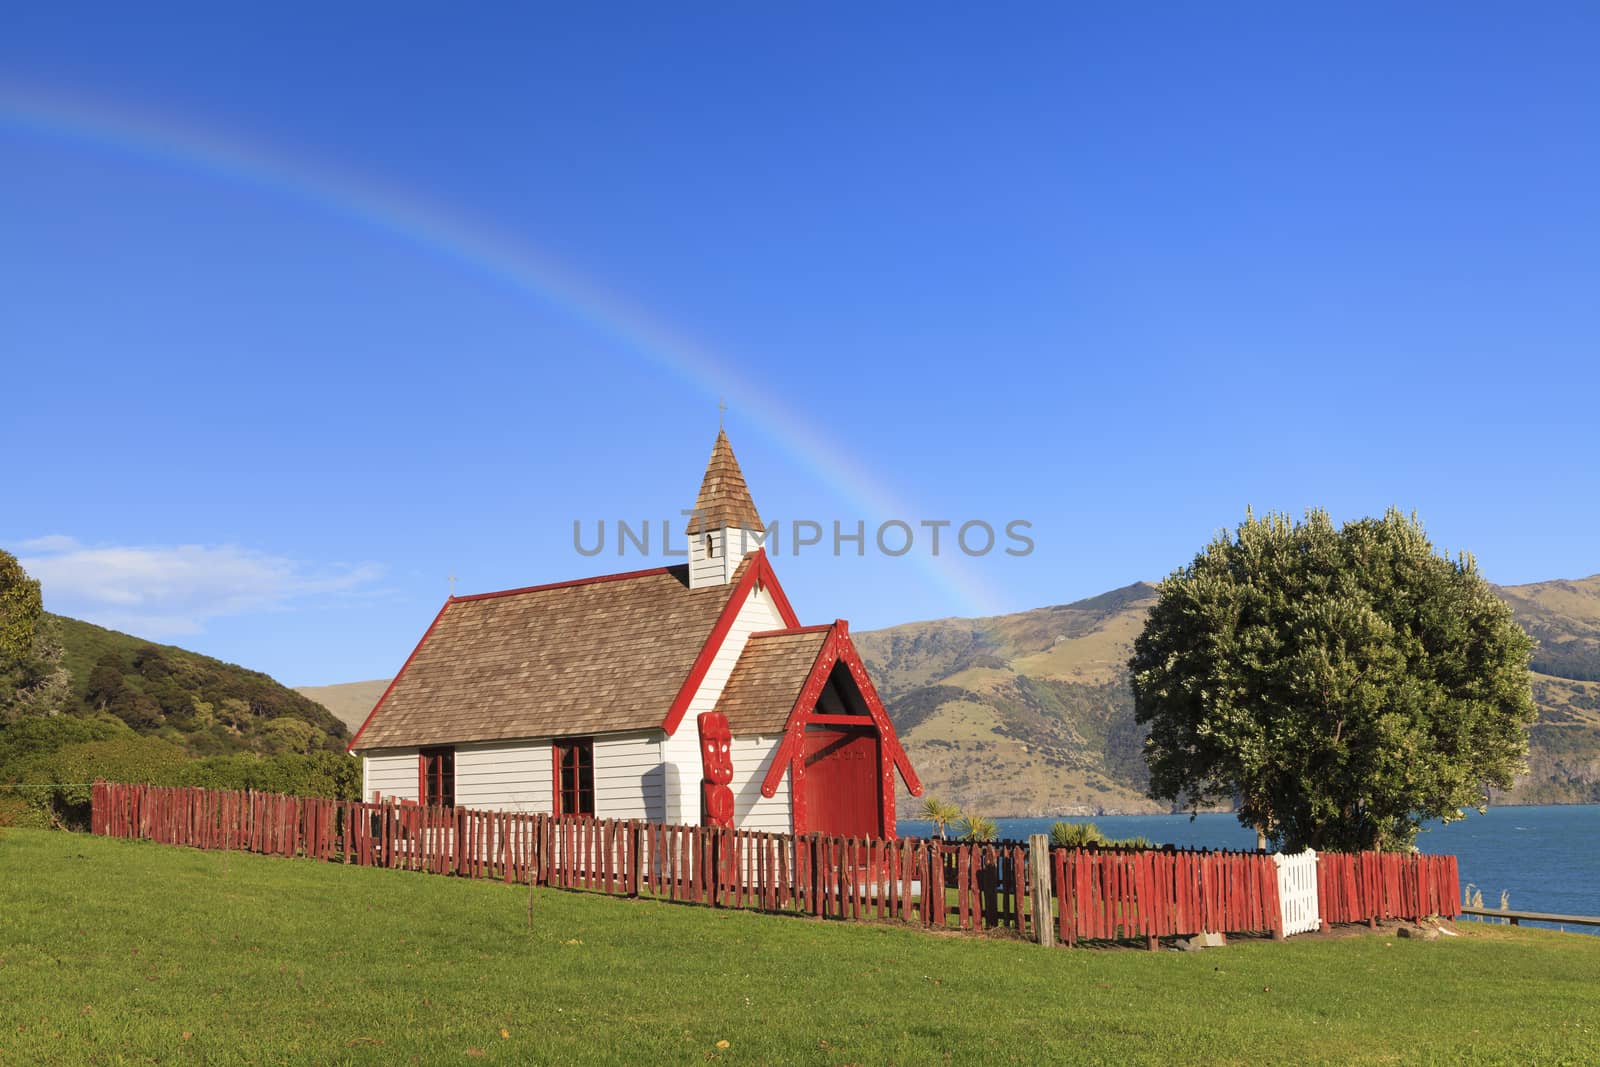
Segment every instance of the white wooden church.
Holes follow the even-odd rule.
[[[842,620],[819,626],[801,626],[764,551],[755,546],[763,526],[725,432],[718,433],[690,523],[688,564],[448,599],[349,746],[364,762],[364,796],[439,805],[681,823],[701,823],[702,764],[695,716],[708,710],[724,713],[731,729],[735,826],[751,830],[893,836],[896,773],[914,796],[922,789]]]

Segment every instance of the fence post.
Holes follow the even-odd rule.
[[[645,851],[646,830],[644,825],[634,820],[628,820],[628,851],[630,860],[628,875],[628,895],[637,898],[640,894],[644,865],[648,861]]]
[[[1032,924],[1039,944],[1045,947],[1053,947],[1055,943],[1055,928],[1051,911],[1051,895],[1050,845],[1048,835],[1036,834],[1029,837],[1027,862]]]

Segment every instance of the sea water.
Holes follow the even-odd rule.
[[[1495,807],[1482,815],[1471,811],[1465,819],[1445,825],[1431,824],[1418,836],[1418,847],[1426,853],[1457,855],[1461,885],[1481,890],[1486,907],[1499,907],[1502,892],[1508,893],[1510,909],[1600,917],[1600,805],[1557,806]],[[1156,844],[1209,848],[1254,849],[1256,835],[1230,814],[1202,814],[1192,818],[1187,815],[1105,816],[1068,820],[1093,822],[1108,838],[1143,837]],[[1001,838],[1019,840],[1036,833],[1048,833],[1054,819],[997,819]],[[930,836],[931,823],[900,819],[897,830],[904,836]],[[1576,932],[1600,934],[1598,927],[1569,927]]]

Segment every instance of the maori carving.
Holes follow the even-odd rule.
[[[734,825],[734,799],[730,786],[733,775],[731,752],[731,731],[725,715],[715,712],[706,712],[696,716],[703,764],[703,777],[702,788],[704,825],[733,829]]]

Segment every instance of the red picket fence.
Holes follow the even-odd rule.
[[[1018,842],[968,844],[916,839],[889,840],[782,834],[529,813],[433,808],[391,801],[378,804],[256,793],[101,783],[93,786],[91,828],[96,834],[208,849],[226,849],[344,863],[836,919],[893,921],[974,931],[1006,928],[1032,938],[1026,846]],[[1281,925],[1275,865],[1266,854],[1172,850],[1051,850],[1053,913],[1062,942],[1152,939],[1205,932],[1279,932]],[[1323,913],[1333,922],[1455,914],[1457,893],[1454,857],[1323,855],[1318,887],[1337,910]]]
[[[1270,854],[1166,850],[1108,851],[1054,849],[1053,854],[1060,939],[1069,946],[1082,939],[1154,938],[1212,932],[1276,932],[1282,929],[1276,869]]]
[[[1389,919],[1419,920],[1431,916],[1455,918],[1461,909],[1457,861],[1454,856],[1365,852],[1353,854],[1319,853],[1317,870],[1319,907],[1324,923],[1356,922]]]

